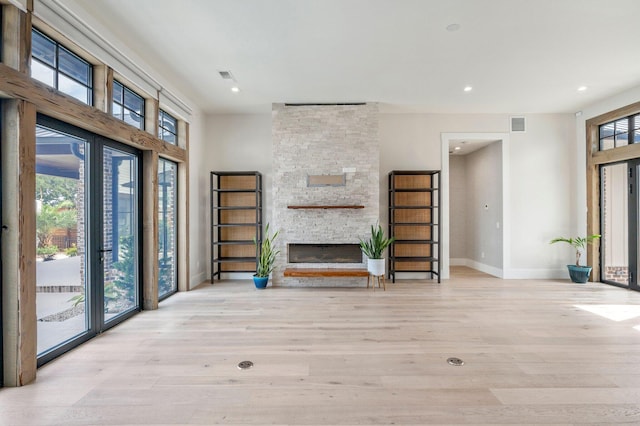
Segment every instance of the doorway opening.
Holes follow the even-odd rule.
[[[463,267],[470,268],[495,277],[506,278],[509,261],[508,255],[509,251],[508,237],[509,233],[508,210],[508,180],[504,178],[508,173],[508,134],[466,133],[445,133],[441,135],[442,155],[443,206],[442,210],[443,278],[448,278],[452,271],[464,271]]]

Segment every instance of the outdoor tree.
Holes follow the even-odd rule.
[[[73,208],[77,208],[78,179],[74,179],[42,174],[36,174],[36,197],[44,204],[52,206],[57,206],[63,203],[71,202]]]
[[[55,206],[43,203],[39,213],[36,218],[36,234],[38,241],[38,247],[47,247],[52,246],[53,231],[56,229],[67,229],[75,226],[77,219],[77,212],[70,201],[64,201]]]
[[[113,264],[113,268],[118,272],[114,281],[114,284],[118,293],[122,295],[125,299],[131,303],[135,303],[136,287],[136,267],[134,241],[133,235],[120,237],[120,253],[119,260]]]

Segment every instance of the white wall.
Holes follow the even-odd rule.
[[[467,231],[465,236],[467,259],[473,263],[469,266],[483,265],[485,271],[498,270],[503,270],[503,231],[502,164],[502,142],[495,142],[489,145],[471,153],[466,156],[466,192],[467,198],[464,212],[466,217]],[[451,202],[449,211],[451,216],[461,207]]]
[[[209,228],[208,223],[204,218],[206,212],[204,200],[207,196],[207,192],[203,184],[207,177],[201,161],[206,152],[206,146],[204,142],[206,116],[196,113],[191,117],[189,127],[189,137],[190,141],[188,154],[189,158],[189,234],[188,238],[189,250],[189,288],[193,288],[207,279],[205,258],[204,254],[207,248],[207,242],[199,236],[207,233]]]
[[[450,209],[450,250],[451,264],[457,264],[464,265],[468,257],[467,246],[467,185],[466,162],[467,156],[449,155],[449,196],[450,204],[453,208]]]
[[[527,114],[527,132],[510,134],[507,161],[509,167],[504,176],[508,180],[509,192],[506,196],[508,215],[504,220],[510,223],[507,248],[509,261],[503,266],[505,278],[541,278],[564,277],[566,273],[566,261],[549,248],[548,241],[571,222],[572,212],[572,198],[575,193],[575,181],[573,171],[575,167],[575,117],[571,114]],[[441,149],[440,138],[441,133],[508,133],[510,116],[506,114],[381,114],[380,125],[381,147],[381,177],[393,169],[415,169],[440,168]],[[387,214],[381,199],[381,218],[386,222]]]
[[[574,222],[578,189],[576,185],[576,134],[574,114],[527,114],[527,133],[510,134],[508,168],[505,178],[509,180],[508,206],[510,227],[509,234],[509,263],[503,265],[506,278],[548,278],[565,276],[567,258],[548,244],[549,240],[570,230]],[[492,133],[509,133],[509,114],[383,114],[379,115],[380,153],[380,221],[385,226],[388,218],[387,175],[391,170],[424,169],[441,169],[441,134],[449,132]],[[211,115],[206,118],[206,146],[202,154],[203,173],[216,169],[239,170],[259,170],[265,174],[266,203],[265,212],[270,211],[271,137],[271,115]],[[203,181],[205,197],[199,200],[208,211],[208,176]],[[197,236],[209,241],[208,231]],[[204,224],[209,227],[208,212]]]
[[[271,220],[272,153],[271,130],[271,114],[260,115],[210,115],[206,117],[202,142],[203,148],[201,152],[194,153],[190,158],[195,158],[200,164],[199,176],[197,177],[198,193],[198,200],[191,194],[192,208],[197,200],[199,215],[197,231],[192,224],[192,238],[197,239],[203,250],[193,253],[199,253],[201,268],[206,272],[204,279],[210,279],[210,256],[211,252],[210,235],[210,207],[209,180],[211,171],[260,171],[263,176],[263,219],[265,223]]]

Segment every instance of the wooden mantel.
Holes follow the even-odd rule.
[[[287,208],[290,209],[363,209],[365,205],[288,205]]]

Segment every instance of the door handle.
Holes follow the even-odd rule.
[[[99,262],[102,264],[104,262],[104,258],[103,253],[108,252],[112,252],[112,249],[98,249],[99,254],[100,252]]]

